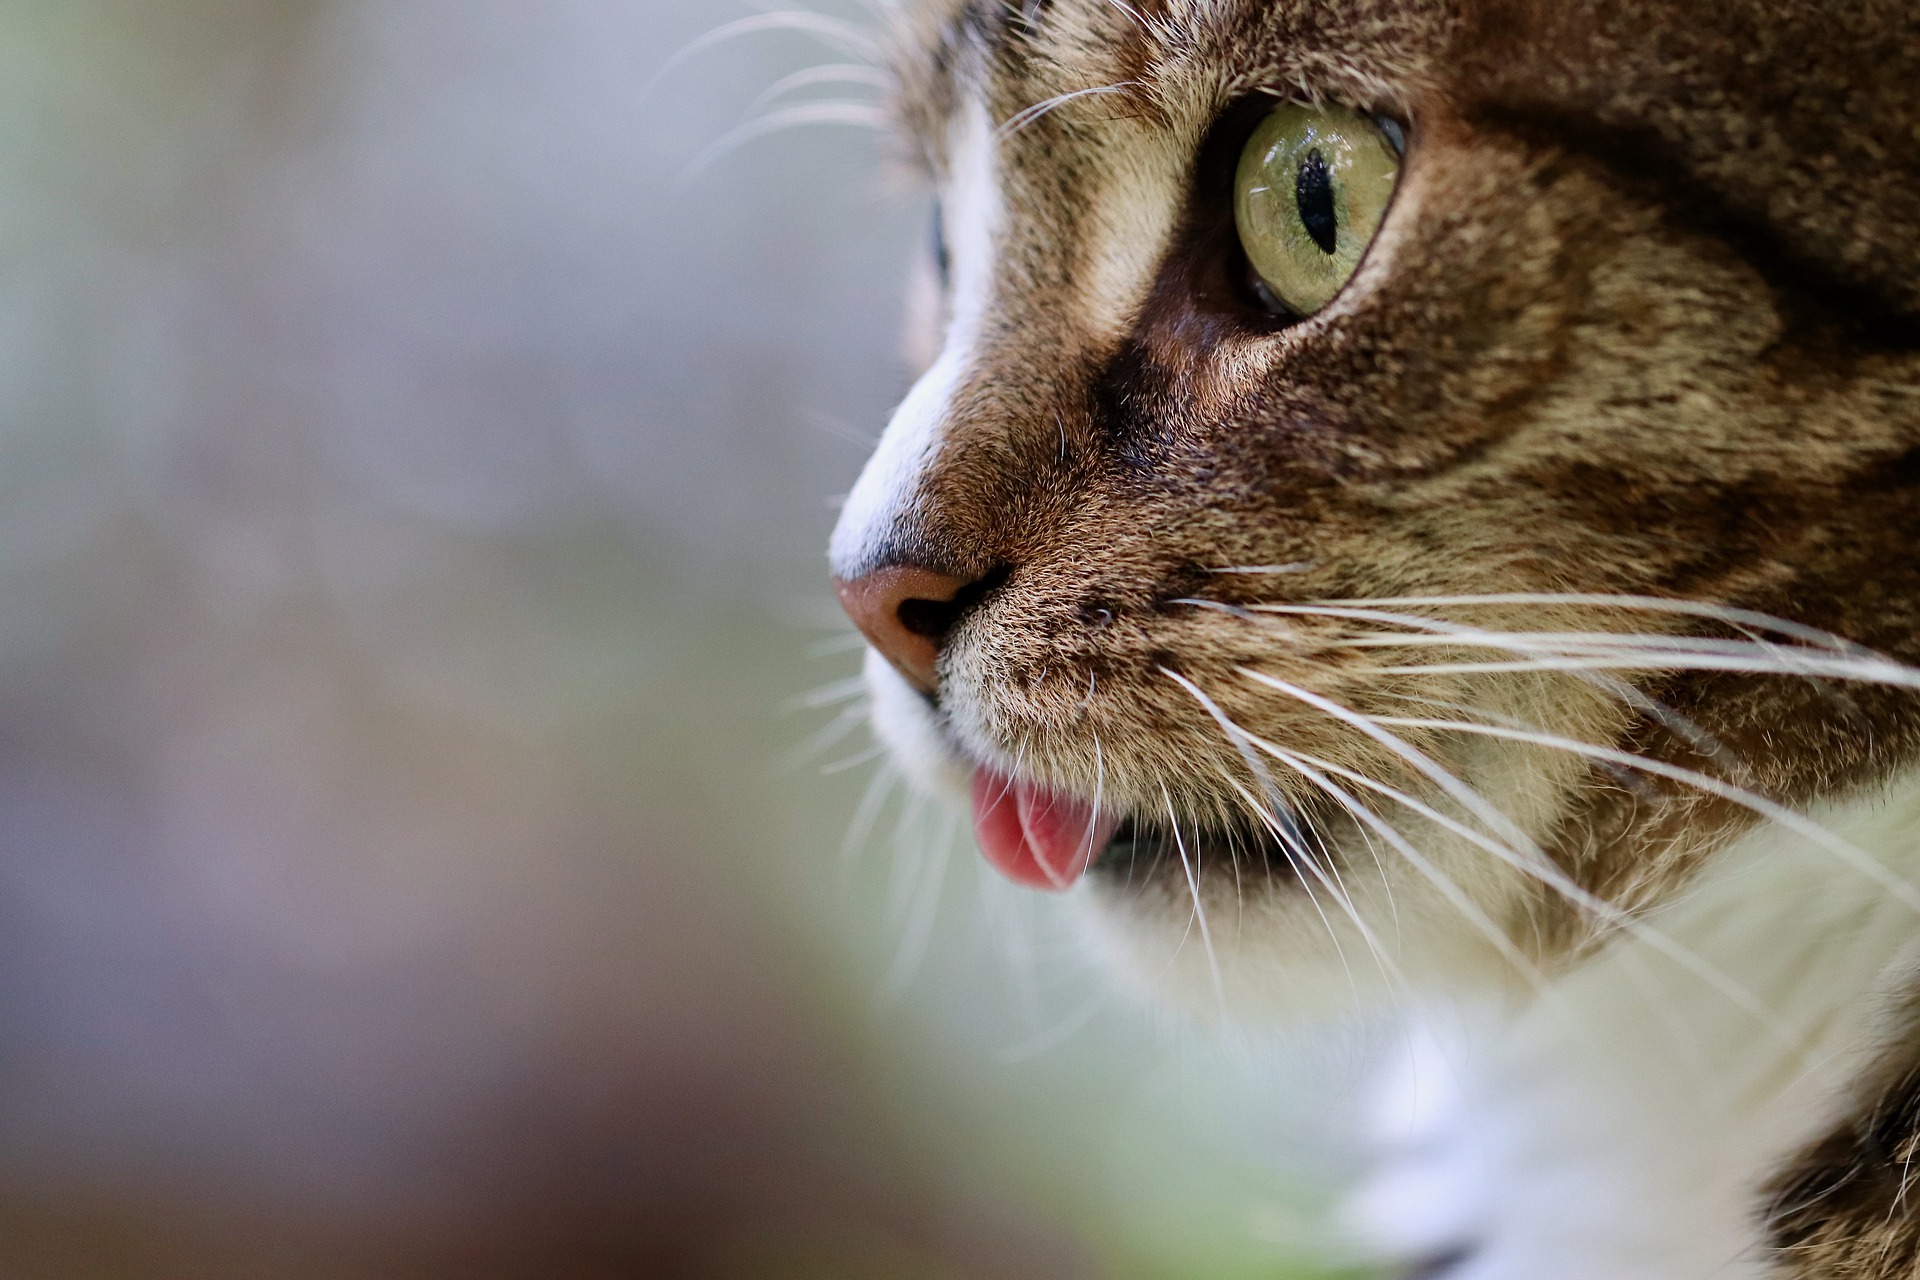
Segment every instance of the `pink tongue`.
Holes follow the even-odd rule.
[[[1113,839],[1119,820],[1097,813],[1092,806],[981,768],[973,776],[972,789],[976,837],[986,857],[997,870],[1017,884],[1036,890],[1067,891],[1082,877],[1098,853]]]

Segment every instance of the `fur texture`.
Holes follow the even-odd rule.
[[[1903,940],[1920,922],[1900,859],[1906,837],[1855,813],[1916,763],[1920,599],[1920,13],[1904,0],[1729,0],[1708,12],[1679,0],[1055,0],[1017,5],[930,0],[901,15],[897,107],[910,154],[942,194],[951,270],[938,352],[855,491],[832,545],[842,579],[904,563],[990,584],[945,637],[936,699],[871,663],[879,729],[918,778],[950,790],[987,765],[1167,828],[1180,854],[1108,869],[1088,893],[1096,934],[1118,968],[1176,998],[1248,1010],[1490,989],[1536,1013],[1645,959],[1695,947],[1663,930],[1693,903],[1765,920],[1782,906],[1773,864],[1820,863],[1796,892],[1834,903],[1880,894]],[[1702,1275],[1722,1226],[1742,1238],[1742,1265],[1791,1275],[1906,1276],[1920,1236],[1875,1117],[1908,1113],[1913,1055],[1896,1045],[1859,1069],[1851,1113],[1792,1090],[1726,1153],[1741,1209],[1661,1270],[1574,1268],[1553,1275]],[[1405,121],[1411,140],[1395,202],[1359,273],[1326,311],[1283,325],[1246,300],[1230,197],[1238,148],[1276,97],[1332,101]],[[1897,945],[1814,985],[1849,1062],[1874,1034]],[[1746,974],[1740,949],[1680,1008],[1793,998]],[[1871,849],[1820,833],[1816,810],[1875,831]]]

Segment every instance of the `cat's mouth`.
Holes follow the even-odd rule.
[[[1125,819],[1089,869],[1091,875],[1122,880],[1140,879],[1169,867],[1198,881],[1204,872],[1215,868],[1249,876],[1292,875],[1305,848],[1306,833],[1289,817],[1270,826],[1250,821],[1241,825],[1211,828],[1182,825],[1177,828],[1163,820]]]
[[[974,774],[972,786],[976,836],[986,859],[1006,877],[1026,887],[1057,892],[1068,890],[1089,874],[1130,879],[1173,866],[1194,881],[1209,867],[1223,867],[1258,875],[1297,866],[1308,834],[1297,821],[1283,813],[1268,820],[1213,826],[1145,816],[1124,816],[1103,812],[1100,806],[983,767]]]

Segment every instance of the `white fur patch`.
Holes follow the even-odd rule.
[[[1004,220],[996,176],[996,140],[984,108],[974,102],[956,114],[950,142],[951,172],[941,198],[952,273],[951,316],[940,355],[900,404],[846,502],[830,542],[830,561],[836,576],[853,580],[871,569],[895,528],[909,515],[914,493],[934,455],[953,395],[967,374],[993,295],[997,238]]]
[[[1420,1021],[1394,1063],[1378,1109],[1384,1162],[1349,1206],[1353,1225],[1385,1253],[1407,1259],[1470,1250],[1447,1280],[1758,1280],[1767,1275],[1759,1217],[1765,1180],[1843,1116],[1849,1084],[1870,1061],[1892,999],[1909,978],[1920,917],[1834,853],[1778,827],[1765,827],[1724,851],[1685,899],[1650,922],[1698,961],[1688,964],[1644,940],[1626,940],[1574,971],[1522,1011],[1452,1010]],[[1920,877],[1920,776],[1876,797],[1814,813],[1816,819],[1902,878]]]

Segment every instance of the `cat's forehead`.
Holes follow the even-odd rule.
[[[1385,101],[1398,95],[1444,47],[1454,22],[1450,7],[1433,0],[940,0],[913,10],[894,59],[898,110],[906,130],[938,166],[945,129],[963,102],[978,101],[1004,122],[1072,95],[1098,95],[1112,114],[1177,116],[1218,96],[1260,87]]]

